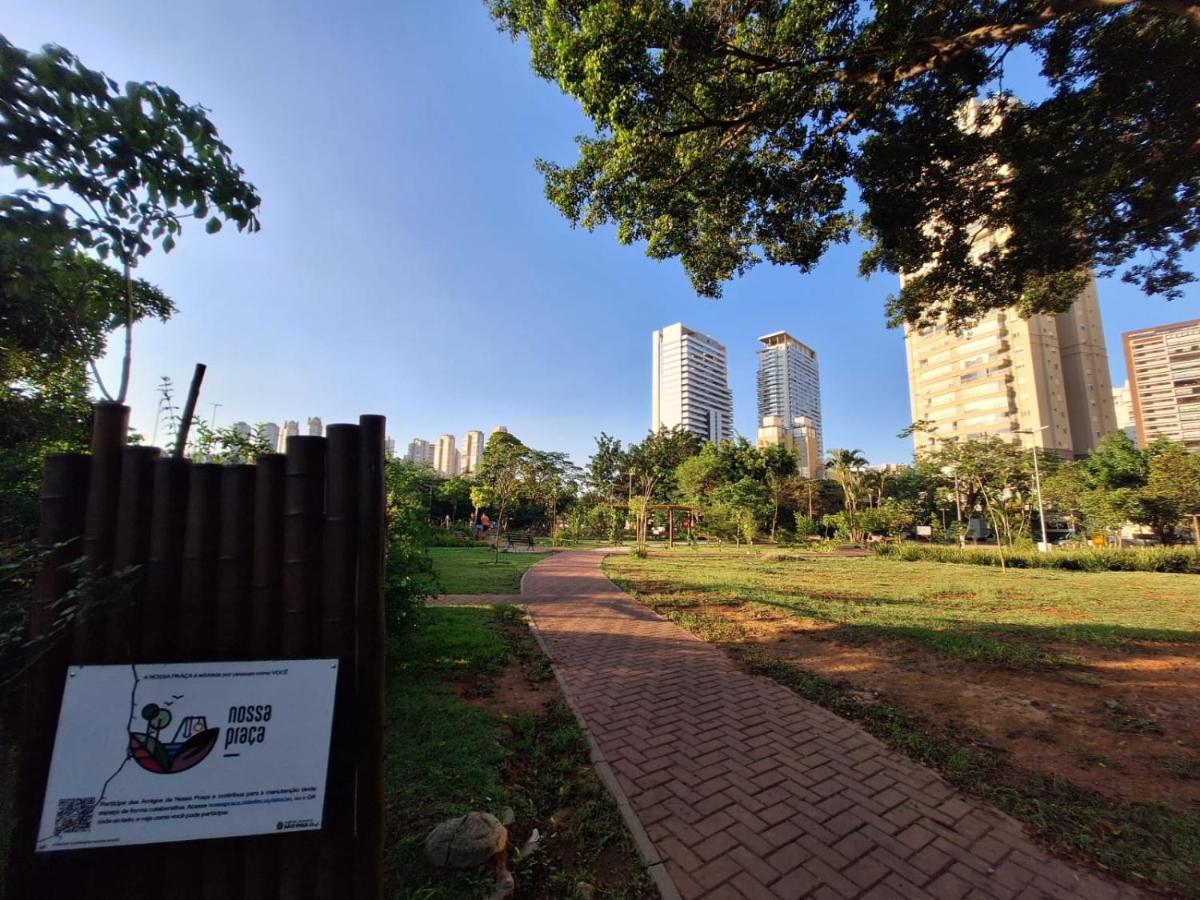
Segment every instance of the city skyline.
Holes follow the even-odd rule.
[[[535,156],[568,163],[577,157],[573,137],[589,125],[557,87],[529,77],[527,54],[500,40],[487,16],[464,16],[450,4],[363,10],[312,9],[306,16],[267,0],[250,15],[228,0],[193,9],[133,0],[120,20],[81,0],[14,9],[5,35],[19,47],[59,42],[116,79],[153,79],[206,106],[264,199],[262,233],[201,235],[191,222],[174,253],[152,253],[135,271],[172,297],[179,310],[168,323],[141,322],[135,330],[130,402],[134,427],[152,435],[160,375],[185,386],[196,361],[209,365],[198,409],[221,401],[219,421],[278,422],[276,410],[320,411],[325,422],[355,422],[361,413],[383,413],[398,443],[415,434],[462,433],[484,421],[504,420],[527,445],[564,451],[585,464],[600,430],[632,442],[647,434],[645,387],[651,369],[644,336],[679,319],[726,344],[736,432],[755,440],[756,338],[782,328],[821,351],[824,446],[853,447],[879,463],[908,461],[913,442],[895,436],[910,423],[903,333],[886,328],[884,305],[896,287],[892,276],[857,277],[861,239],[835,246],[809,275],[764,265],[728,285],[719,303],[697,299],[678,263],[648,260],[638,247],[618,247],[605,225],[596,237],[570,228],[545,200]],[[1100,304],[1113,384],[1128,377],[1119,348],[1122,333],[1197,317],[1200,285],[1187,285],[1179,302],[1147,297],[1118,278],[1099,281]],[[453,52],[461,64],[418,96],[403,89]],[[246,40],[260,50],[211,64],[211,48]],[[306,92],[327,109],[326,127],[313,129],[309,111],[295,99]],[[307,216],[316,178],[333,203],[322,217]],[[453,110],[441,130],[411,128],[434,110]],[[408,373],[437,372],[435,392],[416,375],[396,379],[397,360]],[[110,379],[119,367],[119,340],[99,368]],[[457,347],[471,347],[461,365],[446,363]],[[332,63],[317,72],[307,61],[316,57]],[[1200,252],[1193,251],[1184,264],[1200,268]],[[289,40],[276,41],[282,21]]]

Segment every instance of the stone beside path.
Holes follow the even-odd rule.
[[[615,792],[663,897],[704,898],[1088,898],[1140,897],[1134,889],[1047,856],[1030,841],[1016,821],[957,792],[932,771],[892,751],[868,733],[769,680],[743,673],[725,653],[662,618],[618,589],[600,571],[602,553],[565,551],[556,554],[526,572],[521,595],[568,699],[591,737],[597,769]]]

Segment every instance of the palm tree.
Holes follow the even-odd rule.
[[[869,463],[860,449],[830,449],[825,466],[842,488],[845,500],[845,513],[847,529],[851,541],[858,543],[863,538],[858,528],[858,498],[863,468]]]

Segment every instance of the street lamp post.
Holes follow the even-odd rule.
[[[1033,458],[1035,479],[1035,489],[1037,497],[1041,535],[1040,551],[1044,552],[1049,550],[1040,480],[1040,470],[1036,444],[1031,443],[1031,453]],[[1016,433],[1034,435],[1034,431],[1030,429],[1016,431]],[[1045,431],[1050,426],[1043,426],[1039,431]]]

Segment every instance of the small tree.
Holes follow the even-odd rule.
[[[48,46],[36,54],[20,50],[0,36],[0,118],[4,123],[0,146],[0,163],[37,186],[0,197],[0,233],[19,236],[36,248],[80,246],[119,263],[124,284],[124,349],[119,387],[113,394],[104,387],[92,358],[91,369],[101,393],[110,401],[124,403],[129,385],[132,350],[132,326],[138,315],[133,269],[152,249],[151,241],[158,242],[165,253],[173,249],[184,218],[202,219],[209,234],[220,230],[224,221],[234,222],[239,230],[258,231],[259,196],[232,159],[203,106],[186,104],[174,90],[151,82],[127,82],[123,88],[102,73],[86,68],[77,57],[61,47]]]
[[[492,436],[485,448],[470,496],[476,508],[490,507],[495,511],[496,531],[494,546],[497,562],[499,555],[499,537],[505,527],[507,513],[513,504],[521,497],[524,484],[524,468],[527,462],[529,450],[519,441],[507,433],[500,432]]]
[[[861,541],[863,535],[858,523],[858,507],[860,498],[863,469],[868,463],[860,450],[834,449],[829,451],[826,468],[842,488],[845,505],[845,525],[850,540],[856,543]]]

